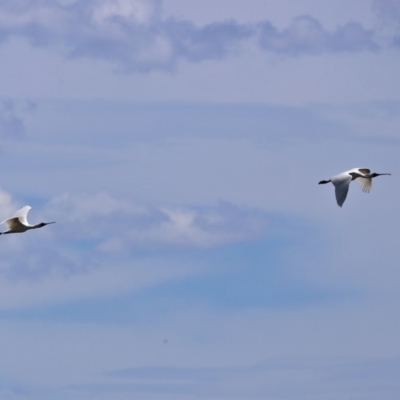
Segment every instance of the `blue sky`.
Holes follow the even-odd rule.
[[[338,398],[376,400],[398,398],[400,363],[398,304],[398,198],[400,99],[400,2],[396,0],[324,1],[294,0],[202,0],[8,0],[0,4],[0,88],[0,217],[5,219],[24,204],[31,204],[30,222],[57,221],[55,225],[25,234],[1,236],[0,287],[0,395],[6,399],[74,399],[219,400],[232,399],[329,400]],[[377,172],[391,172],[393,176],[377,178],[369,196],[353,185],[342,209],[336,205],[332,185],[319,186],[317,181],[354,167],[368,167]]]

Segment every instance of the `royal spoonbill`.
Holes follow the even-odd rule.
[[[46,225],[56,223],[54,222],[50,222],[46,223],[42,222],[35,225],[30,225],[27,220],[27,215],[31,207],[29,206],[24,206],[13,214],[11,218],[4,220],[1,224],[5,223],[9,229],[4,232],[0,232],[0,234],[21,233],[26,231],[32,229],[40,228]]]
[[[372,178],[382,175],[392,175],[389,173],[371,173],[370,169],[364,168],[355,168],[334,176],[329,180],[321,180],[318,184],[325,184],[331,182],[335,187],[335,192],[337,203],[341,208],[346,198],[349,188],[350,182],[354,179],[358,183],[363,191],[367,193],[369,192],[372,186]]]

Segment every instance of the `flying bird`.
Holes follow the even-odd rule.
[[[5,223],[9,229],[4,232],[0,232],[0,234],[21,233],[31,229],[35,229],[40,228],[46,225],[56,223],[54,222],[47,222],[49,223],[42,222],[34,225],[30,225],[27,220],[27,215],[31,207],[29,206],[24,206],[13,214],[11,218],[4,220],[1,224]]]
[[[331,182],[335,187],[335,192],[337,203],[341,208],[346,198],[349,188],[350,182],[354,180],[358,183],[363,191],[367,193],[371,190],[372,184],[372,178],[382,175],[392,175],[389,173],[371,173],[370,169],[364,168],[355,168],[334,176],[329,180],[321,180],[318,184],[325,184]]]

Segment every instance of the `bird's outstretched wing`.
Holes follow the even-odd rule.
[[[370,178],[355,178],[356,181],[364,192],[369,193],[372,187],[372,179]],[[367,175],[371,174],[371,170],[367,168],[357,168],[355,170],[362,174]]]
[[[1,224],[6,224],[9,230],[17,230],[23,226],[29,226],[29,224],[27,221],[27,215],[29,211],[32,208],[29,206],[25,206],[15,212],[12,217],[1,222]]]
[[[14,217],[6,220],[4,222],[9,230],[11,230],[17,232],[23,230],[25,227],[21,222],[19,218],[18,217]]]
[[[13,215],[11,219],[15,219],[16,218],[24,225],[29,225],[28,221],[27,220],[27,215],[31,207],[27,205],[16,211]]]
[[[363,191],[363,192],[368,193],[369,193],[372,187],[372,179],[370,178],[356,178],[355,180],[359,185]]]
[[[332,182],[335,187],[335,192],[337,203],[341,208],[343,204],[347,196],[347,195],[352,177],[350,175],[346,174],[341,174],[336,177],[332,177]]]

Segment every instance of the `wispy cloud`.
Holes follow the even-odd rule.
[[[374,40],[372,31],[355,22],[348,23],[331,32],[327,31],[318,20],[310,16],[297,17],[286,29],[278,30],[269,20],[251,24],[239,23],[233,20],[217,21],[200,27],[188,20],[180,20],[173,17],[164,17],[162,10],[162,2],[157,0],[76,0],[71,2],[43,0],[34,1],[2,2],[0,6],[0,36],[3,42],[11,37],[23,37],[34,46],[49,47],[60,50],[69,58],[89,58],[109,61],[117,65],[123,70],[129,72],[135,71],[146,72],[157,69],[172,70],[180,59],[192,62],[220,59],[254,43],[259,43],[261,49],[273,53],[292,55],[318,54],[326,52],[338,52],[375,51],[378,47]]]
[[[46,208],[51,218],[63,221],[64,229],[55,235],[60,237],[92,239],[97,241],[99,249],[108,252],[134,251],[144,249],[203,248],[216,246],[228,243],[250,240],[264,234],[268,224],[268,218],[265,213],[257,210],[241,208],[228,203],[221,203],[216,206],[204,207],[153,207],[136,205],[126,200],[114,198],[105,192],[90,196],[73,196],[65,194],[52,200]]]
[[[365,359],[349,358],[309,359],[299,358],[270,359],[264,362],[248,366],[214,367],[195,368],[183,367],[149,367],[129,368],[112,372],[108,375],[121,381],[98,387],[97,390],[105,390],[109,392],[117,392],[122,391],[134,393],[175,393],[200,394],[208,396],[217,395],[221,398],[264,398],[268,396],[285,399],[291,399],[301,395],[306,397],[310,396],[322,399],[330,399],[332,394],[350,396],[365,393],[381,393],[382,387],[385,387],[385,393],[391,398],[400,387],[395,378],[400,365],[399,358],[369,358]],[[81,389],[91,389],[96,390],[96,384]]]
[[[270,22],[261,23],[260,42],[261,47],[267,51],[289,55],[319,54],[321,53],[338,52],[373,51],[379,49],[373,38],[373,31],[364,29],[361,24],[355,22],[349,23],[339,27],[333,32],[326,31],[318,20],[310,16],[302,16],[294,19],[290,26],[280,31],[275,28]]]
[[[93,195],[73,195],[65,194],[54,198],[42,206],[35,207],[27,218],[32,223],[53,220],[58,223],[33,232],[1,236],[3,258],[0,262],[0,285],[1,289],[0,307],[16,304],[25,304],[26,300],[42,302],[48,299],[88,296],[101,293],[130,290],[147,286],[157,282],[198,273],[200,267],[194,261],[188,265],[184,262],[171,265],[171,254],[178,250],[212,248],[231,243],[246,242],[263,236],[268,229],[269,216],[264,212],[239,207],[226,203],[205,207],[154,207],[138,205],[128,199],[115,198],[107,193],[103,192]],[[0,193],[1,217],[8,218],[18,207],[6,191]],[[162,260],[158,257],[160,250],[163,254]],[[143,258],[144,253],[153,255]]]

